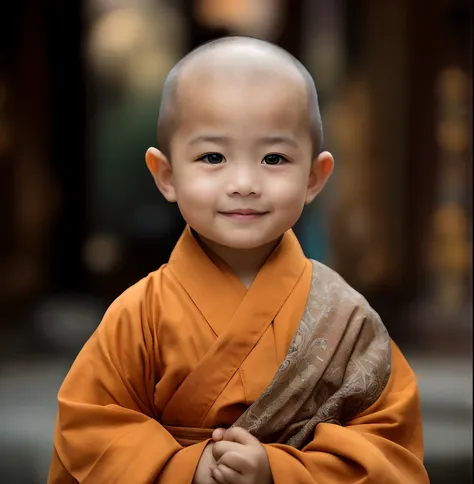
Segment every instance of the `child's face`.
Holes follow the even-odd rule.
[[[252,81],[225,79],[196,79],[180,96],[180,124],[171,141],[173,195],[186,222],[201,235],[217,244],[236,249],[249,249],[259,247],[275,240],[296,223],[304,207],[317,194],[308,189],[312,170],[312,141],[308,124],[306,92],[303,83],[291,76],[256,78]]]

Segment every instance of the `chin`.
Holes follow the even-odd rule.
[[[222,246],[237,250],[250,250],[259,248],[271,243],[280,237],[278,236],[271,237],[253,236],[233,236],[230,233],[228,237],[220,237],[214,242]]]
[[[212,244],[231,249],[240,250],[253,250],[273,243],[281,237],[286,230],[283,230],[286,227],[280,227],[282,230],[275,230],[275,226],[271,227],[271,231],[268,227],[223,227],[223,226],[211,228],[202,223],[200,224],[197,223],[193,224],[188,222],[191,227],[203,238]]]
[[[237,241],[234,240],[230,241],[224,241],[221,243],[218,244],[220,245],[231,249],[240,250],[249,250],[256,249],[265,245],[266,245],[267,242],[257,242]]]

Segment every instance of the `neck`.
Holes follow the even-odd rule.
[[[247,288],[250,287],[260,269],[279,242],[281,238],[259,247],[250,249],[234,249],[217,244],[197,234],[196,234],[204,249],[211,259],[216,263],[216,256],[227,264]]]

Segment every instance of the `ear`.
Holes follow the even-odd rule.
[[[147,150],[145,157],[146,163],[149,170],[154,179],[156,185],[168,202],[176,202],[176,193],[174,185],[171,167],[170,163],[165,155],[157,149],[152,147]]]
[[[306,194],[305,204],[311,203],[317,195],[321,192],[333,171],[334,165],[334,159],[330,152],[324,151],[318,155],[318,156],[313,162],[310,173]]]

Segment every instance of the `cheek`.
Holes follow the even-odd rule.
[[[192,172],[177,178],[176,183],[178,198],[178,203],[191,203],[195,206],[204,206],[215,201],[218,190],[217,185],[213,177],[205,176],[198,173]]]
[[[289,211],[298,210],[305,205],[304,204],[306,192],[307,180],[300,176],[287,176],[283,176],[272,179],[270,184],[268,186],[268,194],[271,195],[273,204],[284,210]]]

